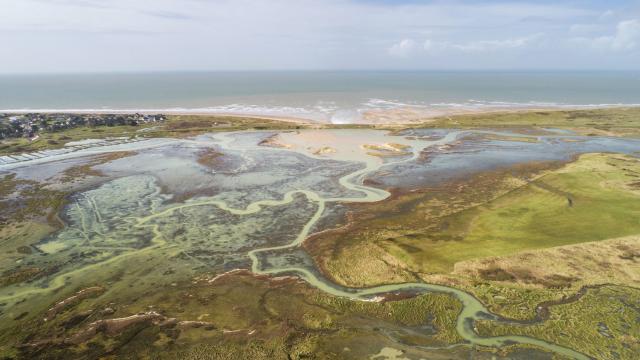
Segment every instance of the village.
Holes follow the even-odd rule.
[[[162,122],[166,121],[166,116],[162,114],[142,114],[138,113],[132,114],[81,114],[49,113],[36,113],[14,114],[0,113],[0,139],[17,138],[23,137],[31,139],[33,141],[39,139],[39,132],[57,132],[73,128],[85,126],[91,127],[104,126],[120,126],[124,125],[137,126],[142,124]]]

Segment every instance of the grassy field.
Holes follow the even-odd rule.
[[[571,129],[585,135],[640,136],[640,107],[631,107],[629,108],[616,108],[581,110],[520,111],[516,112],[505,112],[447,116],[425,121],[421,124],[415,125],[415,127],[454,128],[458,127],[465,128],[486,128],[521,127],[560,128]]]
[[[519,252],[515,255],[490,257],[457,263],[455,267],[454,274],[480,281],[492,281],[532,288],[539,287],[558,289],[594,284],[610,283],[615,284],[625,284],[631,286],[640,286],[640,263],[636,262],[640,255],[640,236],[635,235],[625,237],[549,248],[545,249]]]
[[[585,286],[592,286],[596,284],[615,284],[636,287],[640,287],[640,264],[637,260],[640,256],[640,240],[638,235],[620,238],[575,244],[544,249],[519,252],[513,255],[490,257],[461,262],[456,264],[454,273],[449,275],[448,281],[465,279],[458,286],[473,294],[494,312],[506,317],[523,320],[533,319],[538,305],[543,302],[558,301],[573,296]],[[424,281],[443,281],[436,276],[426,275]]]
[[[613,155],[584,155],[577,162],[539,178],[529,184],[487,203],[451,216],[448,228],[430,235],[430,239],[437,240],[428,243],[421,256],[415,257],[401,247],[389,246],[390,253],[408,262],[411,266],[428,272],[452,270],[452,265],[459,261],[481,257],[509,254],[524,250],[543,248],[618,237],[640,233],[640,194],[632,186],[640,169],[640,164],[637,160]],[[421,246],[420,241],[409,241],[410,246]],[[446,241],[453,238],[457,241]]]
[[[450,274],[456,263],[472,259],[513,254],[526,250],[539,249],[626,236],[640,233],[640,193],[637,186],[640,163],[635,159],[619,155],[605,154],[586,154],[578,160],[559,169],[543,171],[537,175],[532,175],[542,170],[530,169],[529,181],[523,181],[528,176],[511,173],[488,173],[467,181],[467,185],[456,183],[440,189],[427,189],[426,194],[412,194],[368,207],[356,207],[355,222],[347,230],[325,234],[317,238],[312,238],[307,247],[326,271],[341,283],[362,286],[407,279],[408,274]],[[361,278],[363,273],[381,275]],[[557,285],[562,286],[562,279],[556,279]],[[550,279],[548,286],[555,286]],[[367,264],[375,268],[369,271]]]

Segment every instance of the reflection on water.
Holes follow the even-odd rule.
[[[611,152],[635,155],[640,151],[640,140],[616,138],[560,135],[556,136],[538,136],[507,133],[498,133],[509,136],[497,141],[490,136],[484,137],[480,135],[499,134],[495,132],[478,132],[462,133],[458,141],[439,148],[427,148],[418,161],[404,163],[372,173],[368,178],[374,180],[384,187],[412,188],[435,184],[481,171],[536,161],[567,161],[579,154],[597,152]],[[429,137],[438,136],[442,131],[422,130],[413,130],[403,133],[408,136]]]

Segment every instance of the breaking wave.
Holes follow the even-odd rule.
[[[147,108],[118,108],[114,107],[92,108],[29,108],[1,109],[0,113],[113,113],[117,114],[134,113],[201,114],[224,114],[237,115],[268,116],[288,118],[296,118],[338,124],[345,124],[361,122],[365,114],[369,113],[402,110],[412,111],[417,114],[446,114],[447,112],[522,109],[567,109],[578,108],[582,109],[612,107],[633,106],[640,106],[640,104],[616,103],[590,104],[576,104],[532,101],[526,102],[493,101],[470,99],[464,102],[437,102],[403,101],[395,99],[387,99],[371,98],[359,104],[347,105],[339,105],[333,101],[322,101],[306,106],[294,106],[282,105],[268,106],[264,105],[235,103],[208,107],[169,107]]]

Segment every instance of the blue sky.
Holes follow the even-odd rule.
[[[0,73],[15,73],[121,71],[334,69],[434,69],[445,70],[470,69],[640,69],[640,1],[520,1],[316,0],[0,0]]]

